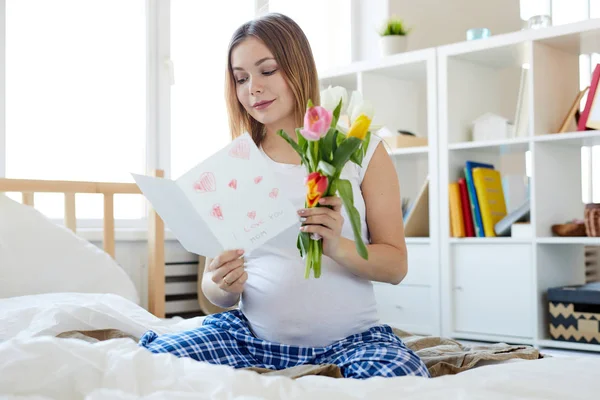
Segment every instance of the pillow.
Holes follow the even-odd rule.
[[[65,227],[56,224],[32,207],[21,204],[0,193],[0,298],[37,294],[67,292],[88,293],[109,293],[119,295],[139,305],[139,295],[132,281],[122,268],[105,252],[74,233]]]

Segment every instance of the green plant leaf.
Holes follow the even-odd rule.
[[[361,140],[355,137],[349,137],[341,142],[338,147],[334,154],[332,164],[337,170],[341,170],[352,155],[359,147],[362,142]]]
[[[340,97],[340,100],[333,112],[333,116],[332,121],[330,126],[331,128],[335,128],[339,119],[340,111],[341,113],[342,104],[342,100]]]
[[[279,136],[280,136],[290,144],[295,151],[299,154],[303,161],[305,158],[304,153],[300,147],[295,141],[291,139],[287,133],[283,130],[281,129],[277,132]]]
[[[339,135],[339,131],[336,129],[334,132],[332,140],[332,157],[333,159],[333,155],[336,151],[338,147],[338,144],[337,139]]]
[[[335,167],[323,160],[322,160],[318,162],[317,170],[321,171],[324,175],[330,176],[334,176],[336,171]]]
[[[352,185],[348,180],[342,179],[338,179],[336,184],[339,195],[349,216],[355,239],[355,245],[358,253],[363,259],[368,260],[368,252],[361,235],[361,223],[359,214],[353,203],[353,198]]]
[[[328,132],[326,136],[320,139],[321,145],[320,143],[321,159],[331,164],[333,156],[333,151],[335,135],[335,129],[331,128]]]
[[[310,165],[311,171],[316,171],[319,160],[320,160],[319,155],[319,147],[320,141],[309,141],[308,144],[308,154]]]
[[[309,244],[310,240],[309,235],[307,232],[300,232],[298,235],[297,242],[297,246],[300,251],[300,253],[301,257],[305,257],[308,253],[309,249]]]
[[[362,162],[364,158],[365,153],[361,147],[359,147],[352,155],[350,159],[353,162],[359,166],[363,167],[362,166]]]
[[[298,145],[302,151],[303,154],[305,154],[308,143],[308,142],[301,133],[301,128],[296,128],[296,132],[297,142]]]
[[[368,131],[363,141],[362,147],[363,157],[365,156],[369,146],[371,137],[371,133],[372,132]]]

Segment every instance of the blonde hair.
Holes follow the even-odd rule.
[[[263,42],[272,53],[290,88],[295,98],[294,114],[299,128],[302,124],[307,102],[310,98],[315,105],[320,105],[320,96],[318,76],[314,59],[310,45],[304,33],[294,20],[284,15],[277,13],[270,13],[246,23],[239,27],[234,33],[229,44],[227,66],[225,94],[232,140],[246,132],[250,133],[256,144],[260,144],[264,135],[264,126],[248,114],[237,98],[236,83],[231,63],[231,56],[233,49],[245,39],[250,36],[257,38]]]

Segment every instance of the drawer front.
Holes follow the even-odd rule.
[[[533,265],[530,245],[461,244],[453,247],[453,259],[454,281],[453,289],[454,307],[454,322],[456,331],[532,338],[533,323],[532,318],[532,302],[531,298]]]
[[[433,263],[432,246],[428,244],[407,244],[408,258],[408,271],[407,275],[401,284],[412,285],[431,285],[432,281],[432,276],[431,278]]]
[[[375,294],[378,306],[379,316],[382,323],[399,328],[408,332],[418,334],[431,334],[433,331],[433,317],[431,295],[431,290],[429,287],[417,286],[412,286],[401,284],[396,286],[387,284],[375,284]]]

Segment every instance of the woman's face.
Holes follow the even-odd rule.
[[[286,80],[273,55],[262,41],[254,37],[247,37],[233,49],[230,62],[232,66],[236,87],[237,98],[247,112],[256,120],[266,126],[281,125],[283,121],[293,117],[295,101],[293,94]],[[280,126],[275,126],[274,129],[280,129]]]

